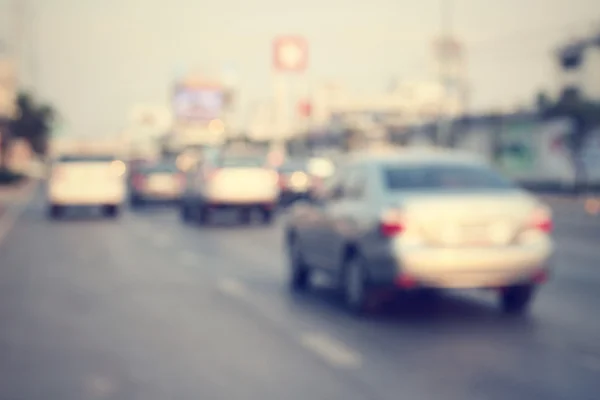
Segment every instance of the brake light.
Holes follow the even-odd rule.
[[[207,180],[211,180],[215,178],[217,176],[220,171],[218,168],[214,168],[216,169],[211,169],[206,171],[205,174],[205,179]]]
[[[186,178],[184,174],[178,174],[177,176],[176,174],[176,179],[179,185],[183,187],[186,183]]]
[[[390,210],[383,213],[380,224],[380,234],[384,237],[394,237],[401,234],[405,228],[401,212],[398,210]]]
[[[548,208],[544,207],[540,207],[534,211],[530,219],[528,227],[545,233],[551,233],[553,230],[553,224],[551,212]]]
[[[145,178],[144,176],[140,174],[137,174],[133,176],[132,180],[133,186],[137,189],[141,189],[145,182]]]

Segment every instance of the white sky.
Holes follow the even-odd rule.
[[[198,68],[209,73],[217,73],[227,63],[235,63],[239,69],[241,97],[244,107],[271,94],[271,41],[279,34],[301,34],[310,42],[310,66],[305,78],[312,82],[334,79],[355,90],[370,92],[382,91],[393,77],[409,80],[427,78],[432,71],[431,58],[432,41],[440,29],[440,3],[445,1],[453,4],[454,32],[466,45],[473,104],[478,108],[529,101],[540,88],[551,87],[557,78],[550,52],[554,46],[579,30],[573,22],[600,21],[600,0],[372,0],[368,1],[316,0],[291,1],[287,0],[221,1],[191,0],[29,0],[36,17],[32,33],[36,65],[36,83],[43,97],[53,102],[65,117],[73,131],[96,135],[113,133],[125,127],[132,106],[137,103],[168,103],[170,85],[178,72]],[[9,7],[12,0],[0,0],[1,32],[5,38],[14,19]]]

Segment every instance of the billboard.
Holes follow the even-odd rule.
[[[185,122],[207,123],[212,120],[218,119],[221,115],[224,105],[225,98],[223,88],[219,85],[195,85],[179,84],[175,86],[173,96],[173,115],[176,121]]]

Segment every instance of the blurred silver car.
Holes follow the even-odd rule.
[[[61,217],[69,206],[100,206],[105,217],[114,218],[118,217],[122,206],[126,198],[126,175],[127,165],[114,154],[83,153],[62,154],[53,160],[47,184],[47,190],[48,216],[53,219]]]
[[[400,154],[355,156],[343,165],[314,200],[295,205],[289,214],[285,232],[291,270],[290,283],[293,290],[306,289],[311,272],[316,269],[325,271],[337,278],[349,309],[363,312],[376,288],[410,289],[429,288],[497,288],[503,309],[508,312],[522,312],[526,309],[537,286],[547,278],[553,252],[551,211],[536,199],[496,173],[482,161],[467,155],[442,151],[408,151]]]
[[[250,222],[251,210],[260,211],[263,223],[268,224],[272,222],[274,214],[279,198],[278,174],[276,170],[267,166],[264,155],[249,154],[223,153],[215,161],[205,162],[197,165],[195,170],[188,175],[188,183],[181,202],[181,216],[184,221],[198,220],[203,223],[207,221],[211,213],[218,210],[229,209],[237,210],[240,221],[244,223]]]
[[[130,203],[132,207],[139,207],[151,201],[178,201],[185,187],[185,176],[178,168],[174,162],[164,161],[158,161],[160,162],[148,163],[141,165],[135,169],[131,176],[130,187]]]

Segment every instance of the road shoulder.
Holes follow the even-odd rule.
[[[31,199],[39,182],[37,179],[27,179],[27,180],[16,185],[8,186],[0,186],[0,246],[4,239],[13,226],[22,211]]]

